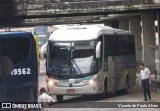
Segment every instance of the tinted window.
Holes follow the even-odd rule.
[[[130,35],[115,35],[113,36],[109,35],[105,35],[105,55],[123,55],[134,54],[135,52],[135,48],[134,37]]]
[[[0,55],[3,56],[4,56],[12,60],[13,64],[17,64],[22,62],[26,60],[27,60],[27,59],[29,56],[30,43],[29,39],[25,38],[4,38],[6,39],[2,38],[4,39],[0,39],[0,49],[1,47],[0,51],[1,51]]]

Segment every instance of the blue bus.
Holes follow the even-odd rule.
[[[31,33],[27,32],[1,32],[0,35],[0,102],[37,102],[38,90],[38,80],[39,66],[38,49],[37,45],[37,40]],[[15,109],[15,111],[23,110],[21,109]],[[30,111],[35,111],[35,108]],[[14,111],[13,109],[10,110]]]

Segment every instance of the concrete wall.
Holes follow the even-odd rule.
[[[142,63],[142,43],[141,38],[142,28],[140,24],[141,21],[141,17],[139,16],[132,16],[130,17],[129,18],[129,29],[134,35],[135,39],[135,43],[136,47],[135,46],[136,50],[136,61],[138,65],[141,61]]]
[[[154,73],[155,73],[156,68],[155,63],[155,51],[153,47],[154,47],[156,43],[155,42],[155,21],[154,14],[152,13],[142,13],[142,25],[143,41],[143,48],[144,54],[143,52],[144,56],[144,62],[147,67],[150,68],[151,72]]]
[[[160,47],[157,47],[155,50],[155,62],[157,73],[160,74]]]
[[[155,48],[155,61],[157,73],[159,73],[160,74],[160,12],[157,12],[157,19],[158,23],[157,21],[158,25],[157,27],[158,31],[157,29],[158,33],[159,41],[158,40],[159,44],[158,43],[159,46],[157,46],[156,50]],[[159,1],[160,3],[160,0]]]
[[[153,3],[160,3],[160,0],[153,0]]]
[[[123,18],[125,19],[120,19],[119,22],[119,29],[125,30],[129,30],[129,19],[127,18]]]

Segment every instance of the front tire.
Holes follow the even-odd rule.
[[[117,96],[123,95],[123,90],[122,89],[120,90],[116,90],[115,93]]]
[[[127,77],[125,87],[123,91],[124,94],[128,94],[129,86],[129,79]]]
[[[56,95],[57,102],[61,102],[59,103],[63,102],[63,95]]]
[[[107,93],[107,79],[105,79],[104,86],[104,90],[102,94],[103,99],[107,98],[108,94]]]

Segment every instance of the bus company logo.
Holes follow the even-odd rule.
[[[72,83],[71,84],[70,82],[69,87],[72,87]]]
[[[123,61],[121,60],[117,60],[115,64],[115,69],[117,73],[121,73],[123,68],[122,69],[123,63]]]

